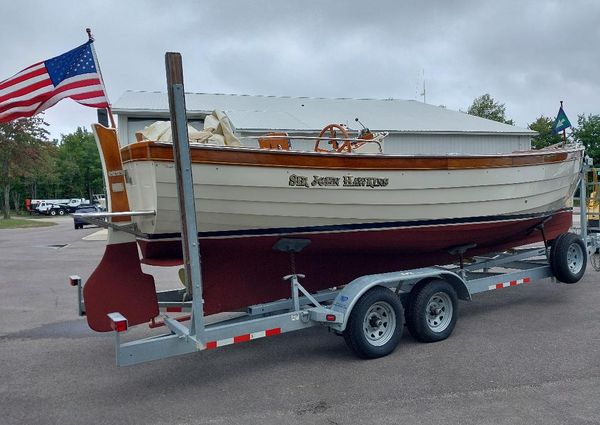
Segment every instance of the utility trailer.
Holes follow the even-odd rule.
[[[571,233],[562,234],[550,242],[544,237],[544,222],[531,231],[540,231],[544,239],[544,246],[516,249],[491,255],[472,257],[468,255],[474,245],[454,246],[449,252],[460,259],[457,265],[431,267],[362,276],[342,286],[311,293],[302,286],[303,275],[295,271],[295,256],[311,242],[305,239],[282,238],[273,246],[274,250],[288,253],[290,260],[290,273],[274,284],[290,285],[290,298],[248,306],[244,310],[217,321],[209,316],[204,317],[200,256],[197,236],[189,146],[187,132],[181,58],[176,54],[167,54],[167,68],[174,151],[182,225],[186,287],[193,288],[193,299],[187,302],[185,289],[157,292],[161,320],[149,323],[152,328],[166,326],[168,333],[139,340],[123,341],[122,337],[128,328],[128,319],[118,311],[108,314],[115,337],[117,365],[124,366],[220,347],[316,326],[325,326],[335,334],[343,335],[350,348],[361,358],[377,358],[391,353],[399,343],[405,325],[417,340],[425,342],[441,341],[451,335],[458,317],[458,300],[470,300],[474,294],[552,278],[565,283],[574,283],[580,280],[585,272],[588,256],[597,252],[600,245],[597,234],[588,234],[584,179],[581,180],[581,236]],[[116,231],[136,233],[132,225],[121,226],[110,221],[104,222],[99,219],[154,214],[150,211],[129,211],[125,212],[81,214],[77,216]],[[82,279],[72,275],[69,282],[78,288],[79,314],[85,315]]]
[[[290,298],[267,303],[249,306],[234,317],[208,324],[202,315],[202,303],[197,300],[182,302],[185,289],[158,292],[159,306],[162,313],[162,321],[153,321],[149,327],[167,326],[168,334],[123,343],[121,336],[128,328],[127,318],[116,312],[109,315],[114,329],[117,365],[124,366],[234,344],[316,326],[326,326],[337,335],[343,335],[350,348],[361,358],[374,358],[384,356],[392,352],[400,341],[405,323],[412,336],[423,342],[441,341],[451,335],[458,317],[458,299],[471,300],[473,294],[525,284],[531,284],[542,279],[551,278],[567,283],[576,283],[584,274],[588,252],[597,249],[596,241],[591,239],[586,243],[577,235],[570,233],[558,237],[551,246],[518,249],[492,255],[469,258],[460,265],[443,267],[439,266],[362,276],[344,286],[311,294],[301,286],[302,274],[297,273],[284,276],[281,283],[290,285]],[[78,286],[80,315],[86,314],[81,293],[82,281],[76,276],[71,276],[71,284]],[[281,240],[281,245],[293,253],[298,246],[297,239]],[[458,247],[463,251],[469,247]],[[191,322],[188,327],[183,322]]]

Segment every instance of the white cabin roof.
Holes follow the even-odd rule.
[[[387,99],[359,99],[339,98],[335,99],[319,98],[193,93],[186,93],[186,107],[191,116],[201,117],[217,109],[224,110],[238,130],[259,131],[278,129],[301,131],[313,131],[321,128],[330,123],[344,123],[353,131],[362,127],[354,121],[357,116],[371,130],[404,133],[464,133],[531,136],[537,133],[530,130],[473,116],[460,112],[411,100]],[[126,91],[113,106],[113,113],[130,117],[149,117],[156,118],[168,116],[168,99],[165,92]]]

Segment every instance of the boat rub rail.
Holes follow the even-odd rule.
[[[521,152],[503,156],[493,155],[438,156],[376,155],[363,154],[357,155],[338,153],[325,154],[316,152],[284,151],[263,150],[256,148],[244,148],[201,146],[194,146],[190,149],[192,163],[278,167],[331,169],[376,170],[437,170],[473,169],[519,167],[561,162],[578,159],[583,154],[583,147],[570,148],[554,151]],[[120,149],[123,163],[138,161],[173,161],[172,145],[168,143],[145,141],[128,145]]]

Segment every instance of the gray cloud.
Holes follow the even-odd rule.
[[[428,103],[466,110],[475,97],[487,92],[506,105],[508,115],[523,127],[541,115],[555,115],[559,100],[565,100],[565,108],[573,122],[580,113],[600,113],[596,101],[600,93],[597,71],[600,63],[596,47],[600,39],[600,3],[592,0],[554,1],[372,1],[206,1],[120,1],[85,2],[58,0],[47,2],[24,1],[3,5],[4,24],[0,29],[1,80],[32,63],[59,54],[85,41],[84,27],[91,26],[96,36],[96,47],[110,98],[114,101],[125,90],[165,90],[164,52],[179,51],[183,54],[187,90],[199,92],[334,97],[359,97],[419,99],[424,69]],[[64,101],[46,113],[54,135],[94,121],[95,112]]]

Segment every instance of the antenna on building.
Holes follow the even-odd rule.
[[[425,76],[425,72],[423,68],[422,70],[423,86],[423,90],[421,94],[419,95],[423,97],[423,103],[426,103],[426,89]]]

